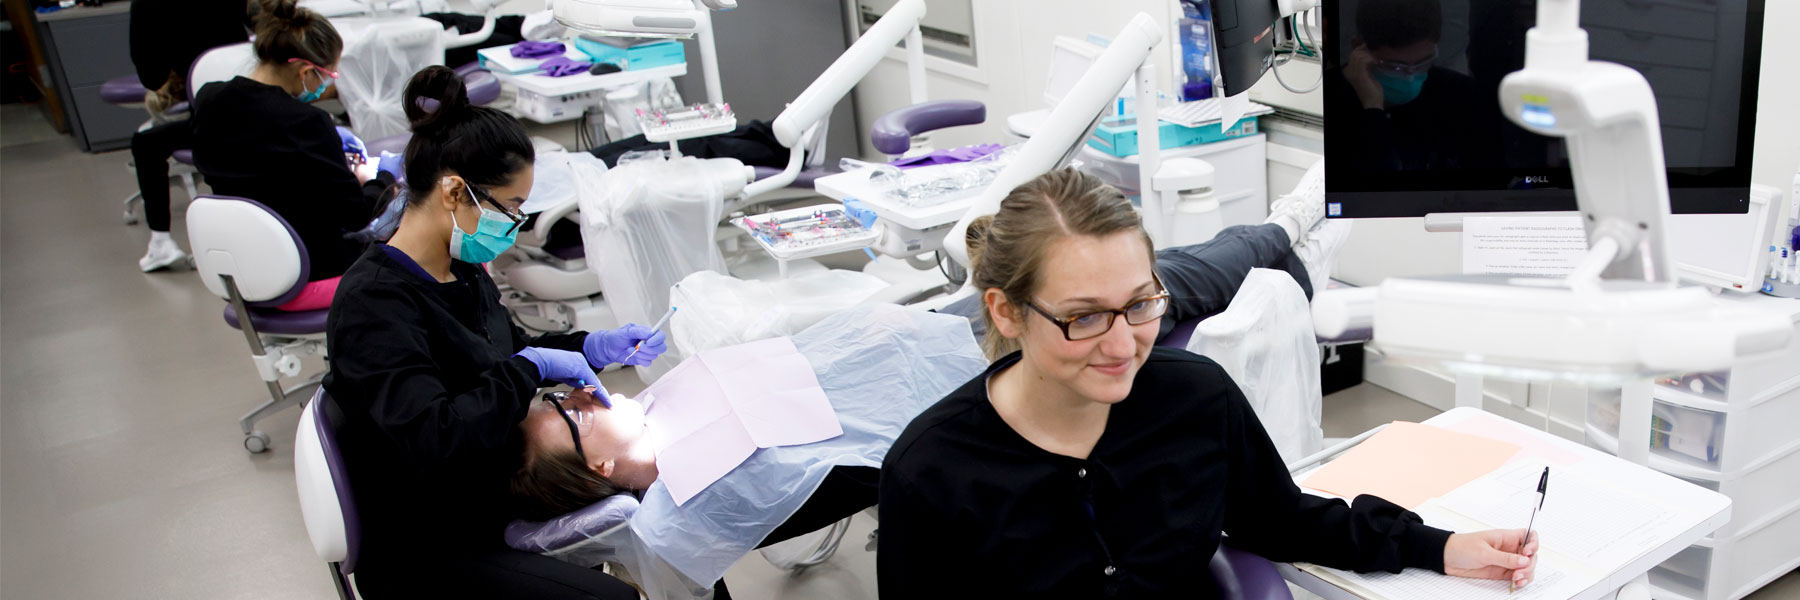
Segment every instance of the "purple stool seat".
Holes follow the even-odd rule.
[[[300,335],[321,334],[326,331],[326,323],[329,309],[293,312],[251,307],[250,311],[252,324],[258,332],[288,335]],[[234,307],[227,305],[224,310],[224,319],[232,328],[240,328],[239,319]]]
[[[102,83],[99,92],[102,100],[110,104],[123,105],[142,104],[148,91],[141,83],[136,75],[127,75],[107,80]]]
[[[1159,346],[1186,348],[1191,340],[1194,332],[1201,319],[1192,319],[1187,321],[1180,322],[1166,335],[1155,344]]]
[[[1293,596],[1285,581],[1272,563],[1261,556],[1222,544],[1210,562],[1209,568],[1219,589],[1218,597],[1233,600],[1292,600]]]
[[[912,137],[922,133],[956,126],[978,124],[985,121],[986,112],[984,103],[971,100],[939,100],[926,102],[894,110],[878,118],[871,128],[871,143],[878,151],[890,155],[900,155],[909,151]]]
[[[836,174],[833,170],[823,167],[808,167],[801,170],[794,181],[786,187],[793,188],[801,188],[810,189],[814,187],[814,183],[818,178]],[[755,178],[759,180],[767,178],[782,172],[782,169],[763,166],[754,166]]]
[[[194,164],[193,152],[192,149],[178,149],[173,152],[173,157],[177,162],[190,165]]]

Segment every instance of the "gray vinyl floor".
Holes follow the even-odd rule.
[[[149,236],[142,225],[127,227],[120,221],[120,201],[135,189],[124,152],[79,153],[72,138],[53,132],[34,106],[0,105],[0,598],[334,598],[325,566],[312,555],[295,498],[291,451],[297,410],[263,421],[274,448],[263,455],[245,453],[235,420],[263,395],[241,336],[220,321],[221,301],[207,293],[193,272],[139,273],[135,264]],[[798,575],[776,570],[755,553],[739,562],[726,578],[737,598],[874,598],[874,554],[863,549],[873,521],[859,518],[834,559]],[[1341,438],[1390,420],[1428,418],[1433,410],[1370,385],[1326,398],[1326,435]],[[1753,598],[1800,598],[1800,576],[1790,574]],[[608,388],[629,394],[639,388],[631,373],[606,374]],[[187,199],[176,190],[175,236],[186,246],[181,213]]]

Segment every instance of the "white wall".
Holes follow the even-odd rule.
[[[933,144],[941,148],[967,144],[996,142],[1004,138],[1004,119],[1009,115],[1045,107],[1042,94],[1049,70],[1050,49],[1054,36],[1063,35],[1081,38],[1092,32],[1110,38],[1141,11],[1167,25],[1177,6],[1170,0],[980,0],[972,2],[978,67],[974,67],[935,57],[927,57],[929,99],[969,99],[984,102],[988,111],[987,123],[934,133]],[[896,50],[854,89],[858,117],[865,128],[882,114],[909,104],[903,54]],[[1166,38],[1150,59],[1168,91],[1172,48]],[[870,157],[879,156],[865,139],[863,153]],[[1172,36],[1172,25],[1164,30]]]

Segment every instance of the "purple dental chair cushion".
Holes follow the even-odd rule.
[[[509,524],[504,531],[504,538],[509,547],[526,552],[543,553],[562,549],[589,539],[617,526],[627,523],[640,504],[638,499],[629,494],[618,494],[586,507],[562,516],[543,522],[516,520]]]
[[[801,169],[795,180],[786,187],[812,189],[817,178],[834,174],[834,172],[824,167],[809,167]],[[784,169],[762,166],[753,166],[756,180],[762,180],[780,173]]]
[[[173,152],[173,158],[179,163],[191,165],[195,164],[194,162],[192,149],[178,149]]]
[[[1209,568],[1219,589],[1218,597],[1235,600],[1292,600],[1293,596],[1285,581],[1272,563],[1264,557],[1222,544],[1210,562]]]
[[[251,323],[259,333],[291,335],[304,335],[325,333],[329,309],[293,312],[256,308],[249,308]],[[232,328],[240,328],[239,317],[234,307],[227,305],[224,310],[224,319]]]

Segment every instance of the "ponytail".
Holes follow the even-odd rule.
[[[404,89],[403,106],[413,134],[406,148],[404,167],[411,205],[419,205],[437,187],[442,175],[452,171],[470,183],[487,186],[504,186],[521,170],[535,161],[535,153],[530,139],[516,119],[495,109],[474,106],[470,103],[464,83],[456,72],[444,66],[430,66],[416,73]]]

